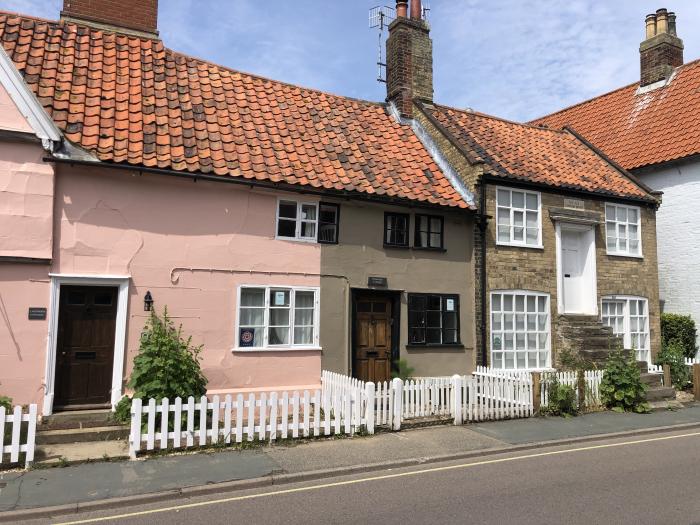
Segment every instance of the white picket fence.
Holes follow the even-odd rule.
[[[9,412],[4,407],[0,407],[0,466],[4,463],[15,464],[20,462],[20,454],[24,452],[24,462],[25,468],[29,467],[34,459],[37,416],[37,404],[31,404],[25,414],[23,407],[15,406],[13,411]]]
[[[549,390],[552,379],[556,378],[561,385],[571,386],[574,390],[576,394],[576,402],[580,405],[578,389],[578,380],[577,373],[572,371],[562,371],[560,372],[545,372],[542,374],[541,391],[541,402],[542,406],[546,406],[549,401]],[[585,384],[585,396],[584,405],[589,408],[598,407],[602,405],[600,393],[600,386],[604,372],[601,370],[588,370],[584,372]]]
[[[157,402],[152,398],[144,405],[140,399],[133,400],[131,410],[130,456],[134,458],[141,451],[189,448],[255,441],[259,441],[344,434],[351,435],[363,428],[369,433],[374,433],[374,411],[366,411],[365,407],[374,405],[374,385],[363,393],[348,389],[335,388],[332,392],[319,390],[312,392],[278,392],[250,394],[245,398],[241,393],[235,397],[228,395],[223,398],[214,395],[210,401],[205,395],[200,400],[190,397],[184,401],[178,397],[171,403],[167,398]]]
[[[648,370],[650,373],[663,374],[663,366],[656,365],[650,362],[648,364]],[[693,358],[685,358],[685,364],[690,367],[696,364],[700,364],[700,354]]]

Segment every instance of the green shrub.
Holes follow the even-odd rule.
[[[615,411],[629,411],[641,413],[648,412],[649,408],[645,400],[647,386],[642,382],[640,369],[633,355],[626,355],[619,346],[611,354],[606,364],[600,387],[601,398],[603,403],[606,407]]]
[[[392,372],[392,378],[399,378],[403,381],[410,379],[415,371],[415,369],[409,366],[407,361],[404,359],[400,359],[396,364],[396,370]]]
[[[152,310],[143,332],[138,355],[134,358],[134,367],[128,386],[134,391],[133,398],[160,400],[166,398],[172,400],[177,397],[186,398],[190,396],[199,397],[205,394],[207,381],[201,370],[199,355],[203,347],[193,347],[190,338],[184,339],[180,328],[175,327],[165,308],[162,317]],[[127,397],[121,400],[115,413],[115,419],[124,422],[129,421],[131,400]]]
[[[683,346],[677,341],[673,341],[662,348],[662,350],[658,355],[656,361],[656,365],[669,365],[671,374],[671,379],[674,387],[679,390],[683,390],[690,382],[692,377],[691,370],[685,363],[685,355]]]
[[[8,413],[10,411],[13,409],[12,399],[10,397],[4,396],[0,396],[0,407],[4,407]]]
[[[667,347],[674,343],[678,344],[683,352],[685,358],[694,358],[698,349],[696,343],[697,332],[694,320],[689,316],[666,313],[661,315],[661,326],[662,348]]]
[[[569,385],[564,385],[559,382],[556,377],[547,380],[548,404],[540,409],[541,413],[549,415],[560,416],[572,416],[577,414],[576,395],[575,389]]]

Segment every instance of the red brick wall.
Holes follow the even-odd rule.
[[[157,31],[158,0],[64,0],[62,15],[110,25],[154,33]]]

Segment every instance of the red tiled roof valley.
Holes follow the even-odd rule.
[[[639,199],[654,200],[650,194],[571,133],[564,131],[537,127],[513,122],[471,111],[465,111],[443,106],[436,106],[430,113],[467,151],[475,162],[485,162],[494,176],[554,187]]]
[[[546,125],[552,128],[570,127],[601,149],[610,157],[624,167],[630,170],[679,159],[700,153],[700,60],[688,63],[677,69],[674,76],[668,85],[650,91],[638,93],[639,84],[631,85],[536,120],[532,124]]]
[[[469,207],[438,167],[409,127],[396,122],[381,104],[346,98],[246,74],[174,52],[157,40],[124,35],[63,22],[51,22],[0,11],[0,41],[37,98],[69,140],[94,154],[100,161],[221,176],[270,181],[336,191],[358,192],[459,208]]]

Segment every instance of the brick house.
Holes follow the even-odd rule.
[[[387,95],[401,121],[410,122],[435,141],[476,198],[482,220],[475,232],[477,340],[479,363],[507,369],[538,369],[557,364],[559,351],[565,348],[583,352],[593,359],[604,357],[610,345],[610,327],[622,336],[626,347],[637,349],[638,360],[649,361],[660,345],[658,288],[655,221],[660,199],[649,187],[609,159],[573,130],[552,130],[507,121],[470,110],[460,110],[439,105],[433,101],[432,48],[428,25],[422,18],[420,2],[412,1],[410,13],[406,1],[397,1],[397,19],[391,24],[387,48]]]
[[[692,270],[700,254],[700,234],[694,224],[698,211],[697,203],[700,198],[700,60],[684,63],[682,40],[677,36],[676,15],[663,8],[646,17],[646,37],[640,46],[640,81],[539,119],[533,123],[554,128],[571,127],[584,135],[611,158],[652,188],[663,193],[664,203],[657,216],[660,298],[665,311],[690,315],[700,324],[700,279]]]
[[[242,73],[172,51],[157,36],[157,0],[126,3],[151,7],[126,23],[121,16],[130,9],[111,9],[112,1],[65,1],[62,21],[52,21],[0,12],[0,157],[2,188],[0,192],[0,309],[0,391],[18,403],[42,402],[44,416],[60,409],[108,407],[121,399],[151,302],[164,307],[203,350],[202,363],[210,394],[317,388],[322,367],[372,380],[388,379],[399,358],[409,358],[419,375],[469,373],[474,367],[473,234],[476,213],[470,193],[426,138],[422,143],[410,125],[396,121],[385,104],[351,99]]]

